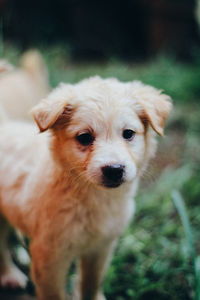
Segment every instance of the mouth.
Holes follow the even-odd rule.
[[[103,181],[102,184],[104,187],[109,188],[116,188],[120,186],[124,181],[122,180],[118,181],[114,181],[116,182],[112,181]]]

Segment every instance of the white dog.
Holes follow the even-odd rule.
[[[75,292],[74,299],[80,299],[101,300],[105,299],[101,290],[101,285],[112,253],[117,240],[129,222],[134,212],[134,205],[133,198],[136,192],[139,180],[155,150],[155,132],[162,135],[165,120],[171,108],[169,97],[152,87],[145,85],[138,81],[134,82],[122,83],[115,79],[103,79],[95,77],[82,81],[76,85],[63,84],[51,93],[49,97],[38,104],[33,110],[34,118],[42,134],[37,134],[34,126],[29,124],[13,122],[2,123],[0,130],[0,208],[1,215],[0,256],[1,271],[0,278],[2,286],[24,286],[26,281],[25,277],[12,263],[7,246],[8,222],[20,230],[31,239],[32,278],[36,285],[39,300],[65,300],[66,272],[75,257],[80,257],[80,278]]]
[[[0,103],[3,108],[6,112],[8,118],[15,119],[19,119],[32,120],[31,116],[29,113],[30,109],[39,102],[39,100],[47,96],[50,91],[48,80],[48,72],[46,66],[42,57],[40,53],[36,50],[29,50],[22,55],[20,64],[20,68],[15,68],[7,62],[3,60],[0,60]]]

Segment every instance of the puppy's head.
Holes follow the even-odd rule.
[[[94,77],[83,81],[75,85],[69,85],[63,84],[51,93],[47,99],[43,101],[33,109],[34,118],[39,127],[40,131],[52,130],[53,135],[52,150],[54,158],[64,169],[68,170],[78,178],[82,178],[89,183],[110,188],[118,187],[124,183],[133,181],[141,172],[154,151],[153,141],[154,137],[153,131],[163,136],[163,129],[166,118],[171,108],[169,97],[152,87],[145,85],[138,81],[123,83],[115,79],[102,79],[98,77]]]

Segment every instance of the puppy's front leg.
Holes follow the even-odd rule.
[[[82,257],[80,265],[80,285],[79,289],[80,295],[80,300],[106,300],[101,290],[101,286],[103,282],[104,276],[110,261],[112,253],[116,243],[116,241],[109,242],[111,243],[100,245],[102,246],[91,253]]]
[[[70,260],[64,252],[63,248],[58,246],[57,244],[57,248],[54,243],[52,244],[50,239],[46,244],[44,240],[39,242],[37,241],[33,241],[31,246],[32,266],[32,277],[36,285],[37,295],[39,300],[62,300],[66,299],[65,293],[66,279],[67,270],[70,264]]]

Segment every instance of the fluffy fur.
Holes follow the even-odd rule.
[[[6,112],[8,117],[12,119],[17,119],[32,120],[32,116],[29,112],[33,106],[37,104],[39,100],[46,96],[50,90],[48,82],[48,73],[44,62],[39,52],[35,50],[28,51],[22,56],[21,61],[20,68],[15,69],[14,67],[7,62],[3,60],[0,61],[0,103]]]
[[[156,148],[155,132],[162,135],[165,120],[171,108],[170,98],[154,88],[137,81],[133,82],[123,83],[115,79],[102,79],[98,77],[93,77],[74,85],[62,84],[33,109],[34,118],[41,132],[37,135],[36,128],[32,125],[23,123],[5,122],[0,127],[0,211],[2,215],[2,228],[4,234],[0,235],[1,272],[0,276],[2,285],[25,285],[25,280],[20,272],[19,281],[15,276],[16,269],[10,259],[6,243],[8,228],[6,220],[31,238],[32,278],[36,285],[39,300],[65,300],[66,271],[75,258],[80,258],[80,274],[74,294],[74,299],[106,300],[100,288],[113,250],[118,238],[128,224],[134,212],[134,198],[139,180]],[[123,177],[116,187],[106,186],[102,169],[108,166],[123,166]],[[87,132],[94,138],[88,145],[82,145],[77,137]],[[126,139],[122,136],[127,129],[136,132],[132,139]]]

